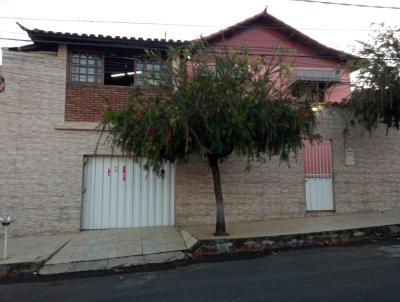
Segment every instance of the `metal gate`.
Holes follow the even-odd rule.
[[[174,205],[175,195],[175,170],[173,165],[165,165],[163,168],[165,172],[163,176],[156,175],[153,171],[144,169],[144,162],[135,162],[132,158],[126,157],[96,156],[91,157],[87,156],[84,161],[82,223],[82,229],[99,229],[170,225],[174,225],[175,211]]]
[[[305,181],[306,203],[306,211],[319,211],[334,210],[333,199],[332,176],[332,155],[331,140],[323,140],[312,144],[308,141],[304,141],[304,167]]]

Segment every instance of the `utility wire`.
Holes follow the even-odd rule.
[[[392,6],[371,5],[361,4],[350,3],[336,2],[327,1],[311,0],[290,0],[288,1],[297,2],[302,2],[313,3],[331,5],[336,5],[352,7],[372,8],[383,9],[387,9],[400,10],[400,7]]]
[[[0,30],[0,33],[15,34],[22,35],[26,35],[26,33],[25,32],[21,32],[9,31],[4,31]]]
[[[118,24],[122,24],[145,25],[153,25],[172,26],[195,27],[222,27],[217,25],[197,24],[185,24],[173,23],[151,22],[145,22],[123,21],[100,20],[80,19],[64,19],[46,18],[42,18],[20,17],[0,16],[0,19],[17,20],[37,21],[60,22],[70,22],[93,23],[97,23]]]
[[[0,40],[6,40],[15,41],[28,42],[32,42],[31,40],[27,39],[10,38],[4,37],[0,37]]]
[[[160,26],[166,26],[189,27],[193,27],[216,28],[227,28],[233,26],[237,28],[252,28],[256,26],[252,25],[221,25],[199,24],[170,23],[146,22],[122,21],[101,20],[79,19],[66,19],[44,18],[16,17],[1,16],[0,15],[0,19],[11,20],[20,20],[35,21],[58,22],[71,22],[94,23],[119,24],[143,25]],[[303,30],[340,31],[374,31],[374,29],[350,28],[329,28],[307,27],[296,27],[296,29]],[[263,26],[264,28],[279,29],[284,29],[288,27],[280,26]],[[291,1],[303,1],[301,0],[288,0]]]

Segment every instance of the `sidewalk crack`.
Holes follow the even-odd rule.
[[[50,260],[60,251],[69,243],[72,241],[72,238],[71,238],[64,243],[58,248],[47,257],[43,259],[39,264],[38,262],[38,266],[37,270],[39,270],[41,268]]]

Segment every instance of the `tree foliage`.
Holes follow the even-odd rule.
[[[225,235],[222,192],[218,163],[233,153],[251,160],[265,161],[270,156],[277,155],[283,160],[288,160],[290,153],[295,152],[303,146],[302,139],[314,137],[315,118],[309,102],[296,103],[286,84],[291,69],[283,63],[279,55],[271,59],[250,56],[245,48],[241,52],[227,51],[217,51],[201,47],[183,50],[169,49],[167,56],[166,70],[156,76],[162,80],[152,88],[157,91],[155,96],[144,95],[139,88],[133,88],[128,103],[123,110],[108,110],[104,116],[103,128],[109,130],[109,140],[111,144],[138,158],[146,158],[148,166],[158,172],[162,171],[162,164],[166,162],[187,161],[192,154],[198,154],[207,159],[213,175],[215,196],[217,204],[217,220],[216,235]],[[152,60],[161,60],[161,56],[153,53]]]
[[[398,30],[390,29],[384,31],[377,31],[373,37],[372,42],[360,42],[361,46],[359,53],[361,59],[351,63],[351,69],[357,70],[357,74],[354,89],[348,104],[354,118],[360,124],[369,131],[377,128],[380,123],[386,124],[387,130],[392,128],[399,129],[400,125],[400,39]]]

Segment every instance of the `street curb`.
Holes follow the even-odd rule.
[[[199,240],[199,242],[191,252],[193,259],[198,260],[205,257],[212,258],[221,255],[240,253],[266,253],[286,249],[315,247],[364,243],[394,239],[400,237],[400,224],[391,225],[361,228],[339,230],[333,231],[308,233],[288,235],[267,236],[247,238],[233,238]]]
[[[104,259],[99,259],[87,261],[78,261],[63,263],[57,263],[45,264],[36,272],[40,275],[52,275],[94,271],[117,270],[122,270],[129,267],[142,266],[152,264],[168,263],[185,259],[186,256],[184,251],[170,251],[166,252],[142,255],[136,255],[123,257]]]

